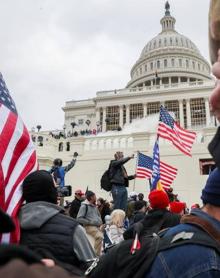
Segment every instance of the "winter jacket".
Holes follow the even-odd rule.
[[[140,234],[140,236],[148,235],[152,235],[153,233],[157,233],[161,230],[178,225],[180,222],[180,215],[171,213],[171,212],[165,209],[154,209],[150,211],[149,211],[147,215],[145,216],[143,220],[142,220],[138,222],[143,224],[143,228]],[[124,234],[124,238],[127,239],[133,238],[134,234],[134,228],[132,225]]]
[[[205,278],[209,277],[216,278],[220,277],[220,255],[212,248],[206,246],[194,244],[185,244],[183,245],[174,247],[164,251],[160,252],[155,259],[150,269],[147,273],[145,277],[150,278],[158,277],[163,278],[175,277],[182,278]],[[195,233],[201,229],[199,227],[191,224],[181,224],[168,230],[164,236],[174,236],[182,232],[191,232]],[[191,214],[199,217],[207,221],[218,231],[220,231],[220,221],[218,221],[206,213],[197,209],[193,209]]]
[[[112,225],[109,226],[109,228],[108,235],[110,239],[113,244],[117,244],[123,240],[123,234],[125,230],[122,226],[122,228],[118,227],[117,226],[112,224]]]
[[[98,226],[102,225],[102,220],[98,209],[95,205],[91,204],[90,204],[87,200],[82,203],[77,216],[77,221],[81,224],[85,226],[95,226],[100,227]]]
[[[70,217],[63,214],[64,212],[63,208],[51,203],[40,201],[37,202],[29,203],[23,206],[19,216],[21,228],[21,244],[25,245],[39,254],[47,258],[51,258],[55,260],[57,264],[72,272],[75,266],[80,267],[89,260],[94,259],[95,255],[93,250],[82,227],[74,220]]]
[[[119,160],[112,160],[110,163],[110,171],[111,183],[116,185],[120,185],[128,187],[128,181],[134,179],[134,177],[133,175],[129,176],[128,177],[127,172],[124,166],[122,166],[132,158],[129,157],[124,158]]]

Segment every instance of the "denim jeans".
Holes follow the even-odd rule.
[[[127,207],[127,203],[128,195],[126,187],[121,185],[113,184],[111,192],[113,197],[114,205],[114,209],[120,209],[126,211]]]

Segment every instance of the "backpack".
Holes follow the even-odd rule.
[[[186,244],[194,244],[206,246],[212,248],[220,255],[220,234],[209,222],[196,216],[188,215],[183,218],[184,223],[192,224],[200,227],[201,230],[194,232],[187,232],[181,231],[175,235],[169,236],[165,235],[167,230],[163,231],[157,235],[155,234],[148,236],[143,236],[140,240],[141,247],[133,254],[131,252],[131,247],[133,246],[134,240],[132,239],[126,240],[111,248],[104,256],[100,257],[99,261],[95,261],[86,272],[85,275],[91,278],[103,278],[101,277],[110,278],[114,277],[121,278],[144,278],[151,266],[157,254],[162,251],[178,246]]]
[[[102,176],[100,181],[101,189],[103,189],[108,192],[110,192],[112,188],[111,180],[113,176],[114,175],[113,170],[111,166],[111,162],[109,165],[109,167],[104,173]]]

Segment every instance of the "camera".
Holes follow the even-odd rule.
[[[61,188],[59,187],[57,188],[58,196],[59,197],[67,197],[72,196],[72,187],[71,185],[67,185]]]

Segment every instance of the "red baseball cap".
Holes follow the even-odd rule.
[[[82,190],[79,189],[75,191],[75,194],[78,195],[82,196],[85,195],[82,191]]]

